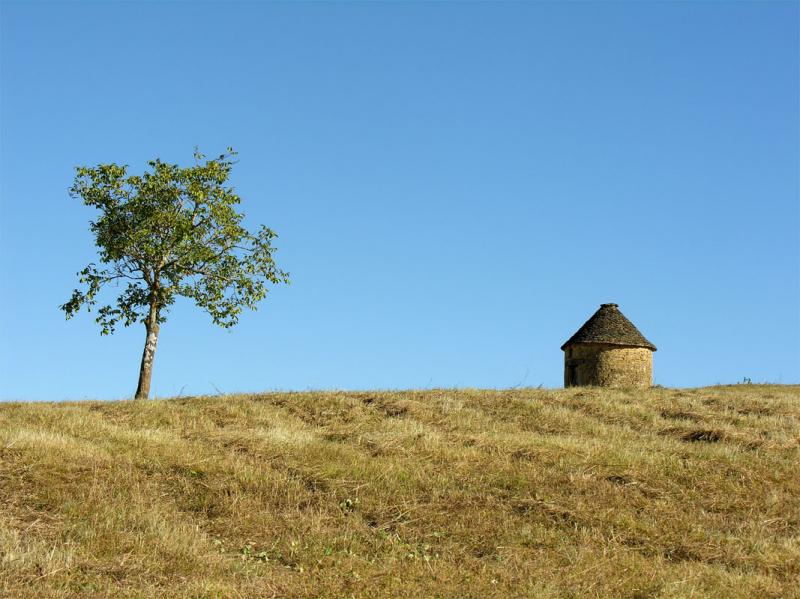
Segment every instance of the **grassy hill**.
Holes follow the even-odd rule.
[[[0,595],[15,597],[382,597],[800,597],[800,387],[743,385],[685,390],[616,391],[585,388],[557,390],[284,393],[129,402],[0,405]]]

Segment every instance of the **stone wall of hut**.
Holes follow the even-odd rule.
[[[565,387],[589,385],[611,387],[631,387],[646,388],[652,386],[652,351],[646,348],[632,347],[624,347],[602,344],[582,344],[578,343],[565,349],[565,366],[564,381]]]

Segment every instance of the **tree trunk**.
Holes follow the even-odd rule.
[[[146,330],[146,339],[141,361],[138,384],[135,396],[135,399],[148,399],[150,391],[153,364],[157,343],[159,330],[158,317],[158,310],[154,302],[150,308],[150,312],[145,322]]]

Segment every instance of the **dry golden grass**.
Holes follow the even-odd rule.
[[[744,385],[687,390],[612,391],[599,389],[479,391],[281,393],[139,402],[0,405],[0,596],[21,597],[793,597],[800,587],[800,387]]]

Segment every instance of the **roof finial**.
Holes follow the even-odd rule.
[[[605,308],[608,307],[613,308],[617,308],[618,306],[618,304],[614,303],[603,303],[602,305],[601,303],[601,308]]]

